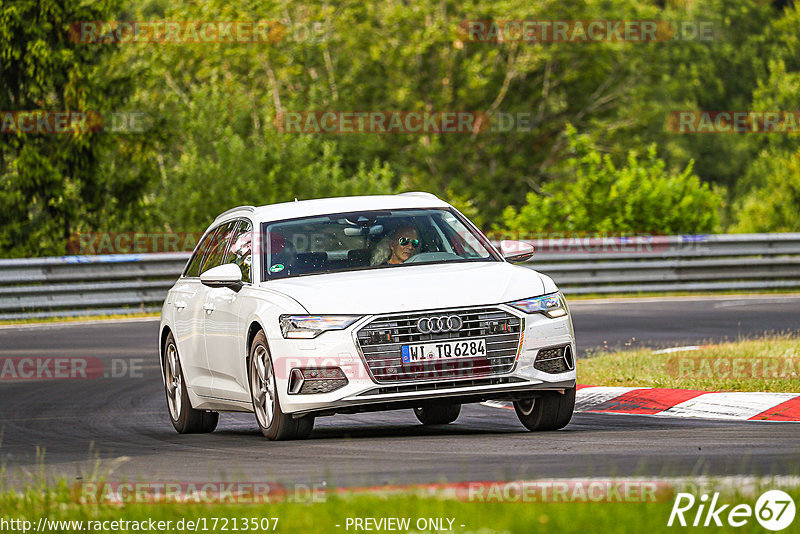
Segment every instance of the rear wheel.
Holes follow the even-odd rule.
[[[258,425],[263,435],[272,440],[280,440],[303,439],[309,436],[313,429],[314,421],[314,416],[306,416],[299,418],[293,418],[291,414],[286,414],[282,412],[278,395],[274,370],[263,330],[255,336],[250,350],[249,363],[249,378],[252,403]]]
[[[180,433],[206,433],[213,432],[218,423],[219,414],[215,412],[194,409],[191,405],[186,388],[176,344],[171,332],[166,339],[163,352],[164,356],[163,369],[167,403],[171,421],[176,431]]]
[[[547,393],[540,397],[515,401],[514,407],[519,419],[525,427],[532,431],[556,430],[565,427],[569,422],[574,411],[576,388],[565,389],[563,394],[557,392]]]
[[[429,405],[424,405],[420,407],[414,408],[414,413],[418,420],[424,425],[435,425],[448,424],[455,421],[459,416],[461,408],[461,404],[431,404]]]

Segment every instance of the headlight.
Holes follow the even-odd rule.
[[[509,303],[509,305],[526,313],[541,313],[551,318],[563,317],[568,313],[565,301],[563,295],[559,292],[537,297],[521,300]]]
[[[329,330],[342,330],[348,327],[361,317],[357,316],[339,315],[329,315],[325,316],[317,315],[281,315],[279,318],[282,335],[286,339],[312,339]]]

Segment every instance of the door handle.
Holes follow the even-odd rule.
[[[203,305],[203,309],[207,312],[210,313],[214,311],[215,309],[215,305],[212,303],[206,303]]]
[[[180,310],[185,309],[187,305],[186,301],[180,300],[179,301],[175,301],[174,304],[175,308]]]

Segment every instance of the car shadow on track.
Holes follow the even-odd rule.
[[[466,407],[457,421],[451,424],[426,426],[418,423],[410,410],[400,410],[387,412],[352,415],[337,415],[332,417],[318,418],[313,431],[308,440],[390,438],[409,438],[455,436],[487,436],[526,433],[527,431],[519,422],[513,412],[508,413],[500,412],[496,409],[483,407]],[[223,416],[215,433],[221,436],[261,435],[250,416],[237,414]]]
[[[456,422],[446,425],[425,426],[417,422],[411,412],[402,410],[368,414],[346,415],[318,418],[311,436],[304,442],[316,442],[344,440],[442,438],[457,437],[529,436],[533,439],[541,438],[573,440],[579,435],[614,434],[636,432],[669,432],[685,428],[719,428],[739,425],[749,427],[754,423],[734,421],[656,417],[644,415],[629,415],[598,413],[576,413],[566,428],[557,431],[539,432],[529,432],[520,424],[512,410],[475,406],[466,407]],[[199,435],[193,436],[178,436],[167,426],[154,437],[177,444],[193,445],[210,444],[212,440],[219,444],[244,438],[256,440],[265,440],[255,424],[252,414],[223,414],[218,427],[208,439]]]

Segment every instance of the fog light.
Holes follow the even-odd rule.
[[[289,394],[311,394],[328,393],[341,388],[347,385],[348,381],[343,371],[339,367],[333,368],[295,368],[291,370],[288,390]]]
[[[575,365],[575,363],[570,345],[565,348],[564,357],[565,361],[568,368],[570,370],[574,369]]]
[[[534,362],[533,367],[540,371],[552,374],[557,374],[573,370],[575,366],[574,356],[570,345],[539,350]]]
[[[298,394],[303,385],[303,375],[300,369],[295,368],[291,370],[289,378],[289,383],[288,392],[291,394]]]

